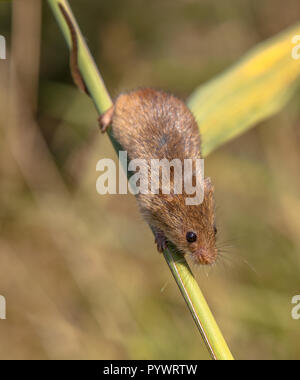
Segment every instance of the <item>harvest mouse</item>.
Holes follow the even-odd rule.
[[[196,159],[201,158],[200,137],[198,126],[191,112],[183,101],[172,95],[149,88],[145,88],[120,94],[116,99],[113,106],[102,115],[99,119],[101,129],[103,133],[111,125],[113,136],[127,153],[130,160],[137,159],[166,159],[170,161],[177,158],[182,162],[186,159]],[[209,177],[204,180],[204,195],[203,202],[198,205],[186,205],[186,193],[178,194],[171,191],[170,194],[144,194],[140,193],[136,195],[140,211],[155,233],[155,240],[159,251],[166,249],[168,242],[172,243],[184,254],[190,256],[195,263],[205,265],[215,263],[217,256],[216,239],[217,231],[215,221],[214,188]],[[70,29],[73,46],[71,57],[71,70],[75,83],[85,92],[86,88],[78,67],[77,58],[78,53],[76,32],[71,20],[62,6],[60,8]]]

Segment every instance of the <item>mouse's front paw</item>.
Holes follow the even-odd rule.
[[[157,244],[157,248],[159,252],[163,252],[167,247],[167,240],[163,232],[162,231],[158,231],[156,232],[155,233],[155,243]]]

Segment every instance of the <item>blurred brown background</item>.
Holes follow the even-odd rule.
[[[90,100],[74,88],[69,73],[67,48],[46,1],[31,0],[0,1],[0,34],[7,38],[8,59],[0,62],[0,291],[7,301],[7,320],[0,320],[0,359],[208,359],[208,353],[162,257],[157,254],[149,228],[141,220],[133,196],[101,196],[96,193],[96,162],[102,158],[117,158],[106,136],[100,136],[97,129],[96,113]],[[216,186],[220,240],[228,243],[228,251],[215,268],[194,268],[199,282],[234,355],[237,359],[300,359],[300,322],[291,318],[291,298],[300,292],[300,174],[300,110],[300,91],[284,111],[211,155],[206,162],[206,173],[212,177]],[[300,5],[299,0],[163,0],[110,0],[69,0],[112,96],[123,90],[142,85],[149,85],[171,91],[185,99],[195,88],[235,62],[254,45],[299,21]]]

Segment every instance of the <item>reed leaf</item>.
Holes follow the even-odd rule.
[[[261,121],[273,115],[283,108],[300,84],[300,60],[293,58],[292,53],[298,51],[295,36],[300,36],[300,22],[276,36],[260,44],[251,51],[238,63],[219,76],[196,89],[188,99],[187,104],[194,114],[201,130],[203,155],[206,156],[220,146],[241,134]]]

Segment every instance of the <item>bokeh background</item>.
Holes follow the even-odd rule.
[[[96,162],[102,158],[117,158],[107,137],[99,134],[96,121],[97,115],[89,98],[77,91],[70,78],[66,45],[45,0],[0,1],[0,33],[7,38],[7,61],[0,61],[0,293],[7,299],[7,320],[0,320],[0,359],[209,359],[208,353],[163,259],[156,251],[151,232],[138,213],[135,199],[130,195],[99,196],[96,192]],[[197,278],[234,355],[237,359],[300,359],[300,322],[291,318],[291,298],[300,292],[300,153],[300,90],[284,111],[211,154],[206,161],[206,173],[212,177],[216,187],[219,239],[227,245],[227,252],[214,268],[194,268]],[[235,62],[252,47],[299,20],[300,4],[298,0],[151,0],[80,0],[69,0],[112,97],[121,91],[143,85],[149,85],[167,90],[185,98],[200,84],[212,78]]]

